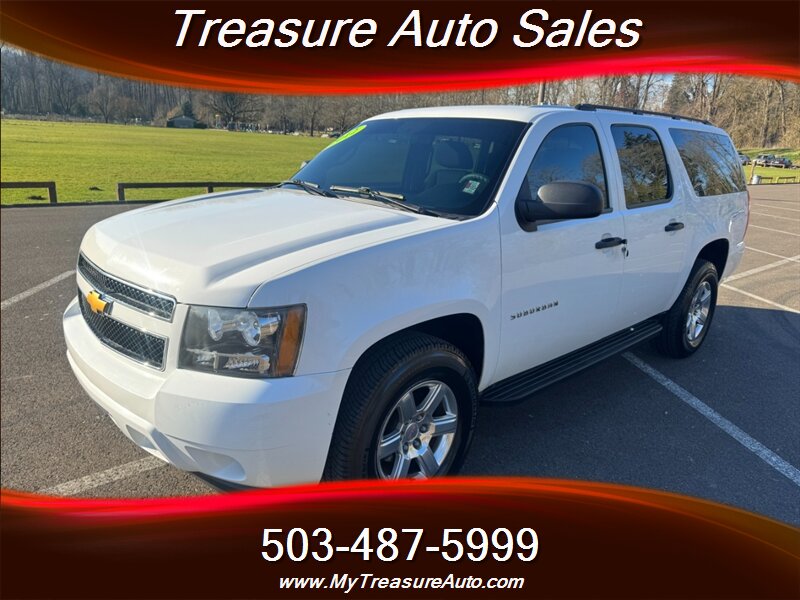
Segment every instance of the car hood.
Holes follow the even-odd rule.
[[[155,205],[118,215],[96,224],[85,235],[81,249],[86,257],[108,273],[141,286],[174,296],[178,302],[224,306],[245,306],[258,286],[285,273],[347,252],[444,225],[448,221],[369,203],[314,195],[307,192],[278,188],[267,190],[247,190],[202,196]]]

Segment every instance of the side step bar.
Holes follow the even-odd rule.
[[[663,327],[660,318],[653,318],[628,328],[566,355],[496,383],[486,389],[482,394],[480,400],[489,403],[500,403],[517,402],[552,384],[619,353],[626,349],[660,333]]]

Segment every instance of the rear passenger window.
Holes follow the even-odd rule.
[[[626,206],[630,208],[645,204],[668,201],[670,194],[670,181],[665,154],[659,137],[652,128],[628,125],[613,125],[611,130],[619,160],[623,182]]]
[[[603,194],[605,207],[608,207],[606,179],[602,157],[597,136],[593,128],[585,124],[571,124],[558,127],[549,133],[542,142],[529,168],[519,193],[520,198],[528,200],[537,200],[539,188],[543,185],[557,181],[577,181],[591,183],[599,187]]]
[[[712,196],[745,191],[745,180],[740,161],[731,140],[725,135],[702,131],[679,129],[670,129],[670,135],[675,143],[692,185],[698,196]]]

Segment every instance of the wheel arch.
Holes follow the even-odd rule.
[[[709,242],[703,246],[698,254],[697,259],[702,259],[707,260],[715,265],[719,279],[722,279],[723,275],[728,259],[730,247],[730,243],[728,239],[724,238],[720,238]]]
[[[428,379],[440,379],[455,389],[463,384],[466,395],[455,394],[458,405],[457,422],[463,426],[452,430],[456,435],[454,445],[447,455],[449,472],[457,472],[470,445],[477,415],[478,399],[477,381],[471,373],[464,373],[462,359],[443,352],[435,352],[441,346],[429,332],[451,332],[454,325],[475,326],[476,315],[461,313],[433,318],[396,331],[377,341],[365,349],[348,375],[342,402],[339,408],[328,452],[324,475],[326,479],[350,477],[355,473],[359,477],[372,476],[377,458],[371,453],[386,424],[385,415],[392,414],[392,403],[403,397],[394,395],[408,390],[408,384],[431,383]],[[443,360],[451,367],[452,373],[419,379],[420,373],[427,373],[431,366]],[[407,423],[429,423],[434,416],[434,412],[425,411]],[[418,436],[426,431],[421,428],[411,436]],[[432,363],[428,350],[434,351]],[[397,438],[396,443],[402,442],[404,438]]]
[[[397,336],[411,332],[424,333],[445,340],[460,349],[468,358],[475,373],[476,381],[480,381],[483,374],[486,360],[486,338],[482,321],[477,315],[467,312],[462,312],[433,318],[410,325],[382,337],[373,343],[362,352],[356,361],[352,371],[355,372],[360,364],[378,347],[386,343]]]

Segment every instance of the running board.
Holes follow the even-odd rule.
[[[628,348],[660,333],[663,327],[659,318],[654,318],[635,325],[561,357],[503,380],[487,388],[480,397],[481,401],[489,403],[505,403],[519,401],[544,388],[612,356],[622,352]]]

